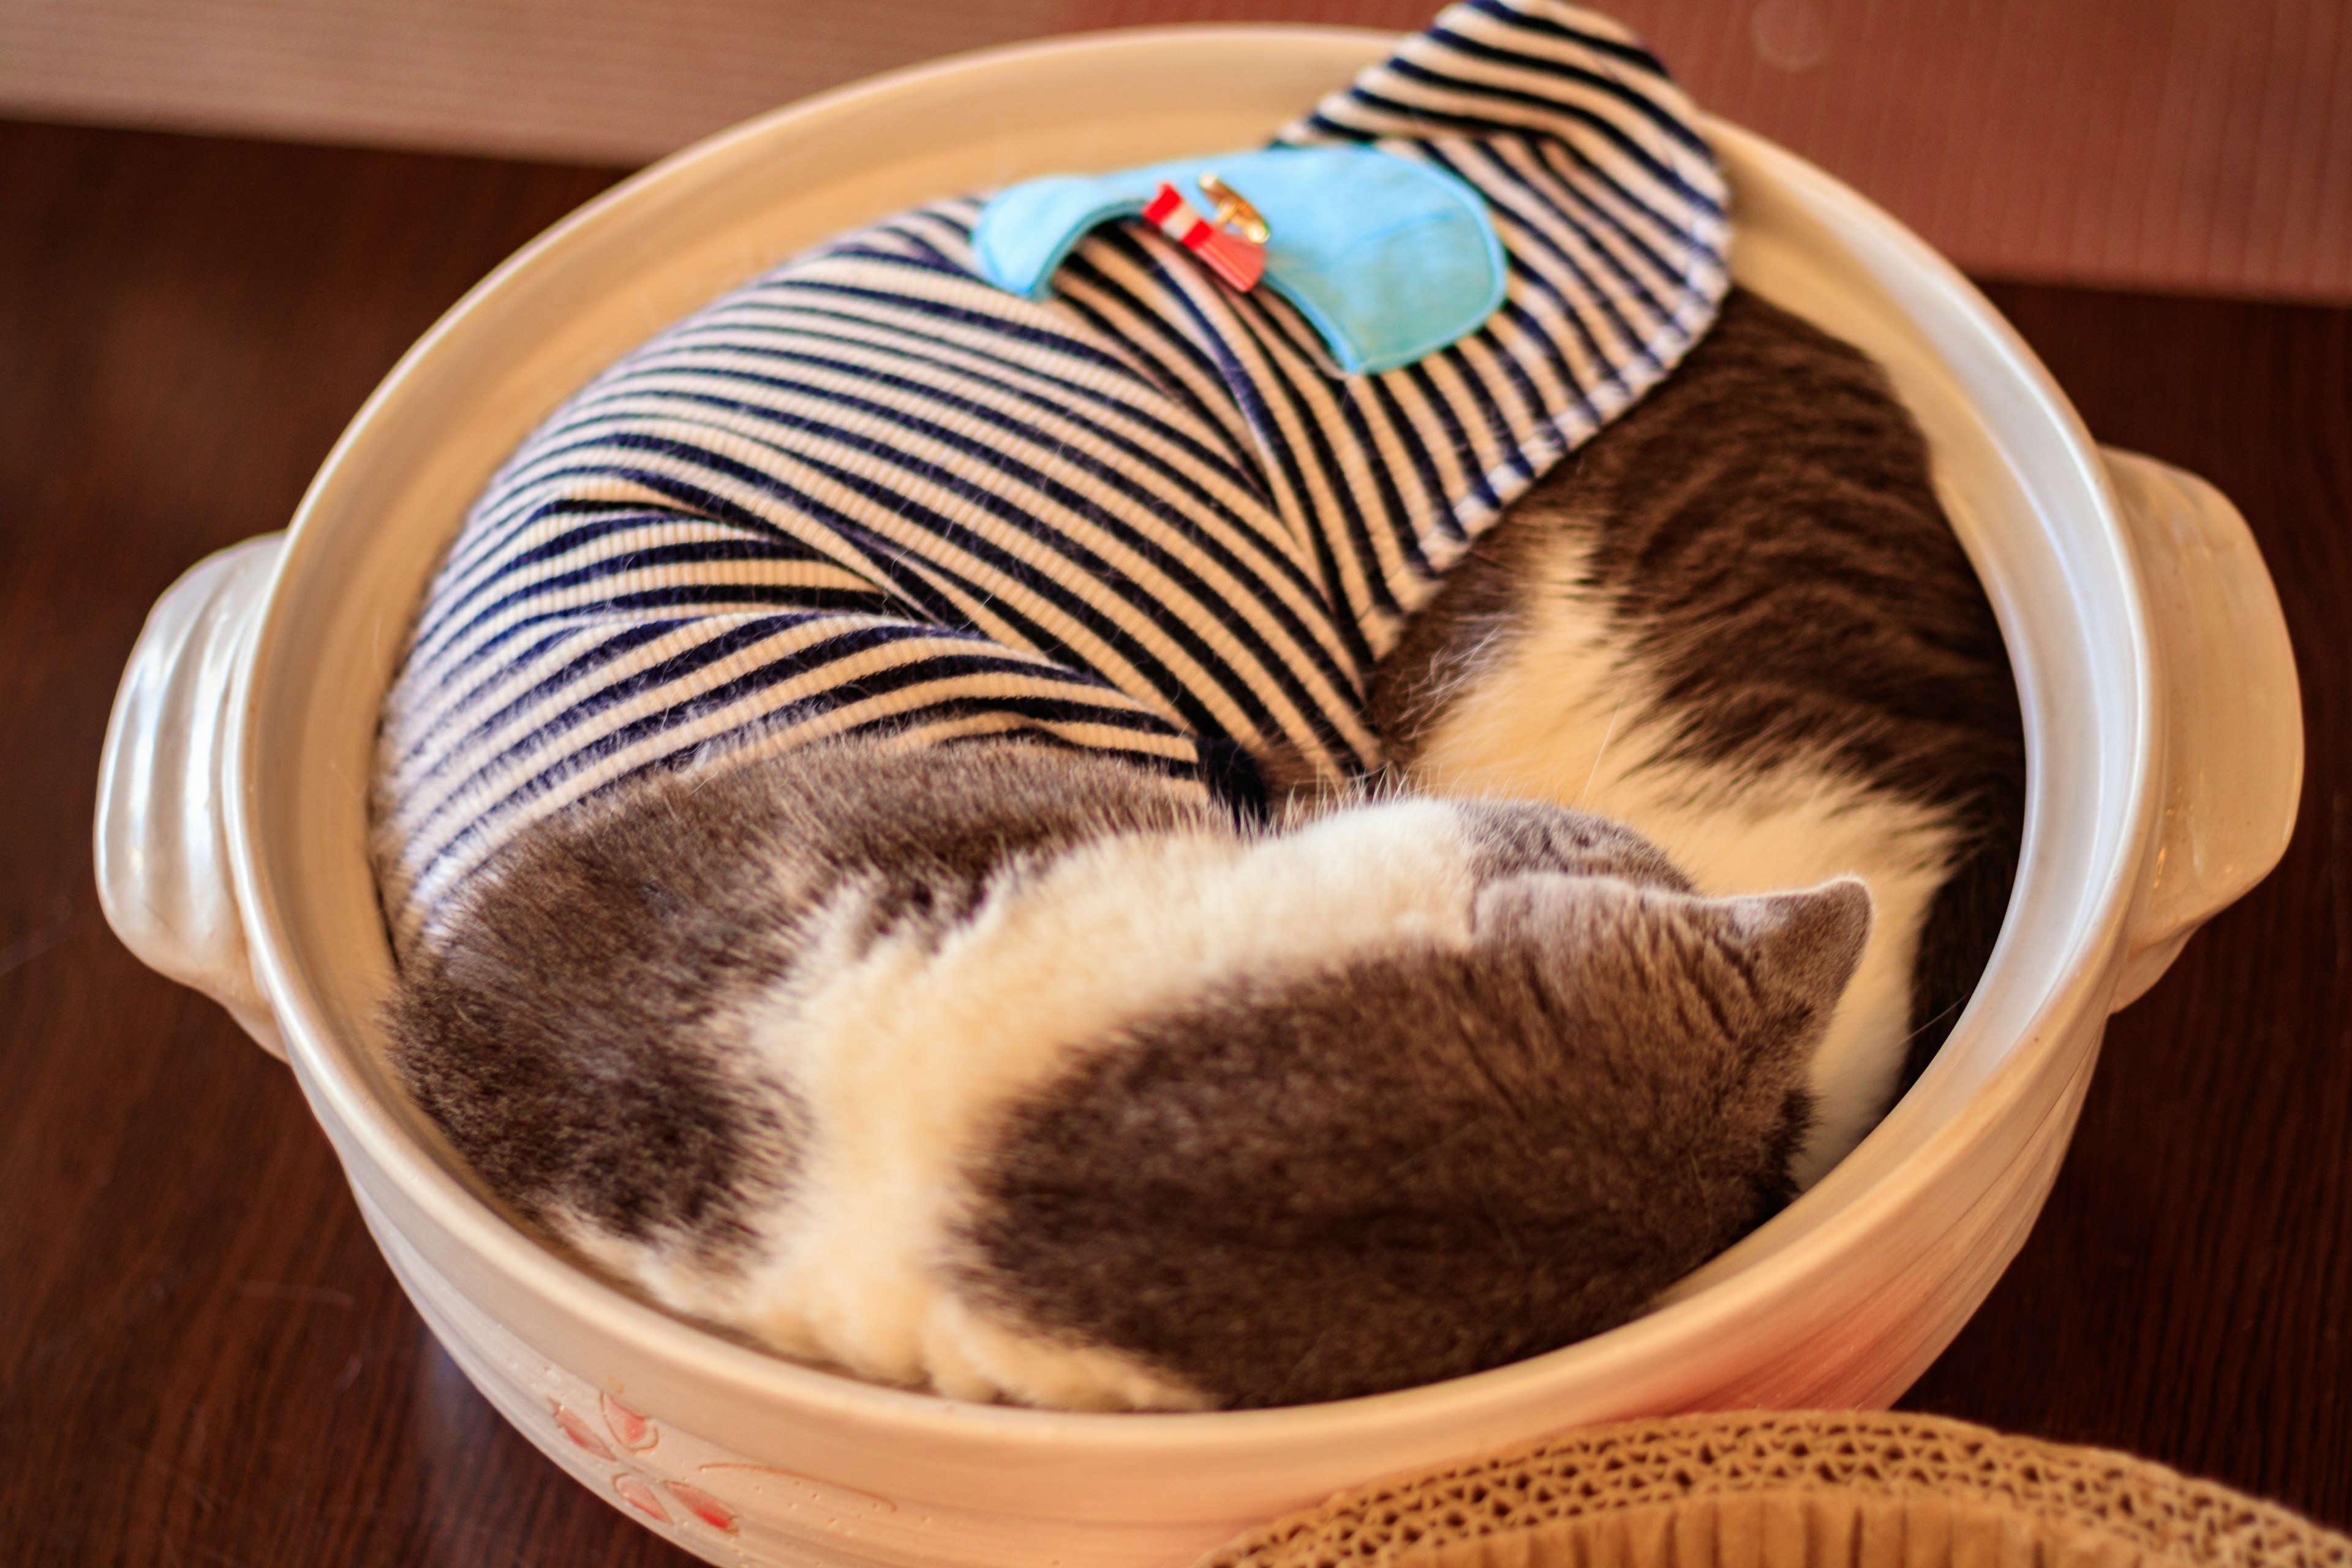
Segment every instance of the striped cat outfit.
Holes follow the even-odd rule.
[[[404,952],[454,889],[530,823],[644,769],[883,729],[921,744],[1013,731],[1135,759],[1185,788],[1255,802],[1264,773],[1344,781],[1380,765],[1381,743],[1363,716],[1369,676],[1448,567],[1528,485],[1664,376],[1710,322],[1727,286],[1726,187],[1688,103],[1651,55],[1617,25],[1558,0],[1467,0],[1283,132],[1279,144],[1364,142],[1456,174],[1486,202],[1507,266],[1504,302],[1478,331],[1414,363],[1377,374],[1340,375],[1297,310],[1265,289],[1236,294],[1159,232],[1133,221],[1094,231],[1058,268],[1050,299],[1030,301],[974,276],[974,199],[943,200],[854,232],[793,259],[671,328],[593,381],[527,440],[476,503],[432,584],[383,714],[376,795],[377,855],[387,918]]]

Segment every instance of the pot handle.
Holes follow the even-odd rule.
[[[286,1048],[267,995],[254,976],[228,850],[226,813],[229,762],[250,646],[287,538],[280,532],[262,535],[211,555],[185,573],[157,602],[140,634],[115,699],[102,752],[95,827],[95,869],[102,910],[120,940],[149,967],[214,997],[266,1049],[283,1059]]]
[[[2105,447],[2102,451],[2145,588],[2156,651],[2164,744],[2160,826],[2148,880],[2132,916],[2128,952],[2113,1005],[2126,1005],[2156,984],[2201,923],[2251,889],[2283,857],[2294,823],[2301,786],[2304,748],[2299,691],[2293,653],[2276,592],[2245,521],[2229,500],[2203,478],[2138,454]]]

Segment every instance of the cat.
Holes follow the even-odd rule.
[[[643,772],[532,826],[470,880],[405,959],[387,1016],[395,1067],[457,1152],[522,1217],[666,1304],[791,1354],[958,1396],[1097,1409],[1244,1407],[1362,1395],[1504,1364],[1621,1323],[1833,1166],[1934,1053],[1998,935],[2022,825],[2023,754],[2016,697],[1992,612],[1934,496],[1925,441],[1867,358],[1751,294],[1734,290],[1713,331],[1650,395],[1539,479],[1463,558],[1374,673],[1371,710],[1391,768],[1367,789],[1302,786],[1257,823],[1136,763],[1010,734],[917,745],[884,731]]]

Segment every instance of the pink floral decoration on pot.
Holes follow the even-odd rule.
[[[637,1458],[656,1448],[661,1435],[653,1422],[610,1394],[600,1392],[598,1403],[603,1431],[556,1399],[549,1402],[554,1425],[572,1445],[596,1459],[617,1467],[609,1479],[614,1492],[629,1508],[651,1521],[666,1525],[677,1524],[671,1503],[707,1528],[730,1535],[737,1534],[740,1521],[732,1510],[709,1491],[687,1482],[661,1475]]]

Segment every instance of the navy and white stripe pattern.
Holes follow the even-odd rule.
[[[792,260],[670,329],[599,376],[526,441],[474,507],[429,593],[383,717],[376,818],[386,913],[404,951],[451,890],[527,825],[640,771],[860,732],[928,744],[1010,731],[1129,757],[1185,789],[1252,795],[1258,761],[1279,760],[1283,775],[1358,776],[1381,758],[1362,711],[1369,673],[1445,569],[1531,480],[1664,375],[1711,321],[1727,285],[1726,187],[1686,100],[1623,28],[1559,0],[1466,0],[1283,133],[1286,143],[1359,140],[1451,170],[1484,195],[1508,258],[1506,302],[1478,332],[1411,366],[1373,376],[1339,375],[1304,318],[1269,292],[1233,293],[1174,243],[1136,223],[1100,229],[1071,255],[1042,304],[992,289],[970,265],[974,200],[948,200],[873,225]]]

